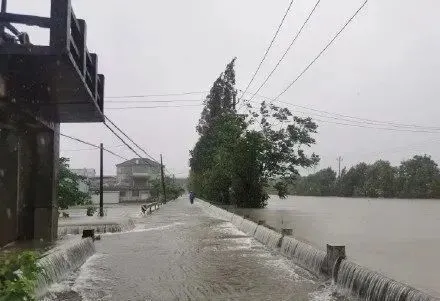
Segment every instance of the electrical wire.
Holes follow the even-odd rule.
[[[140,146],[131,138],[123,131],[122,131],[120,127],[119,127],[109,118],[105,115],[104,116],[107,121],[108,121],[120,132],[131,142],[139,149],[148,157],[154,161],[155,162],[159,164],[160,164],[159,162],[150,155]]]
[[[367,4],[369,0],[365,0],[363,3],[357,10],[347,21],[343,26],[326,45],[319,53],[306,67],[279,95],[274,99],[276,100],[279,98],[293,86],[308,70],[322,55],[333,43],[338,37],[353,20],[366,5]]]
[[[425,126],[414,124],[407,124],[398,122],[390,121],[384,121],[365,118],[343,114],[326,111],[313,108],[306,106],[294,104],[285,101],[277,100],[274,101],[273,98],[259,94],[256,95],[263,99],[268,100],[270,104],[276,102],[292,107],[297,107],[301,108],[315,112],[326,114],[332,116],[341,117],[338,119],[350,122],[359,122],[369,124],[384,126],[390,126],[400,128],[411,128],[424,130],[431,131],[440,131],[440,127]],[[328,117],[322,115],[314,114],[323,117]],[[257,103],[254,99],[252,102]],[[312,113],[307,113],[303,112],[306,114],[310,114]],[[299,112],[296,109],[295,112]]]
[[[58,134],[61,134],[59,135],[64,137],[81,143],[91,146],[95,148],[100,149],[100,146],[96,145],[78,138],[61,133]],[[104,147],[103,146],[103,150],[104,150],[109,153],[115,156],[124,160],[128,160],[128,159],[122,156],[115,153]]]
[[[167,106],[163,105],[151,106],[137,106],[119,107],[111,107],[105,109],[107,110],[117,110],[136,109],[147,109],[166,108],[173,108],[192,107],[199,107],[204,105],[202,104],[188,104],[186,105],[177,105]]]
[[[199,99],[180,99],[176,100],[106,100],[106,103],[165,103],[184,102],[203,102],[203,100]]]
[[[294,0],[291,0],[288,7],[283,16],[281,22],[278,27],[273,37],[260,62],[251,79],[245,89],[242,95],[238,100],[239,101],[240,101],[247,91],[254,80],[261,67],[267,56],[280,30],[285,20],[285,19],[289,12],[293,4]]]
[[[259,91],[263,88],[274,73],[286,56],[295,42],[298,38],[314,13],[319,4],[321,0],[318,0],[315,4],[313,8],[295,36],[292,40],[288,47],[269,74],[267,76],[263,82],[251,97],[250,100],[252,100]]]
[[[108,96],[104,97],[110,99],[130,98],[139,98],[158,97],[176,96],[189,95],[196,94],[200,94],[209,93],[209,91],[194,91],[190,92],[175,93],[161,94],[152,94],[136,95]]]

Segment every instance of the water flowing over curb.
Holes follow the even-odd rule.
[[[85,238],[87,239],[75,240],[65,245],[60,246],[52,250],[45,256],[38,260],[38,264],[42,269],[42,271],[38,277],[35,292],[36,296],[39,297],[43,296],[47,291],[50,285],[63,279],[68,273],[77,269],[92,255],[95,253],[95,246],[91,238]]]
[[[363,300],[384,300],[389,301],[393,300],[418,301],[427,301],[440,300],[409,286],[391,279],[379,273],[373,271],[347,260],[342,260],[337,271],[334,271],[335,282],[339,288],[358,297]]]
[[[62,225],[58,227],[58,237],[62,237],[68,234],[82,234],[82,231],[88,229],[94,229],[96,233],[106,233],[123,232],[133,230],[135,227],[135,222],[131,219],[126,219],[120,222],[96,223],[77,224],[67,225]]]
[[[316,275],[314,276],[332,278],[339,290],[348,295],[353,295],[362,300],[373,301],[440,301],[439,299],[418,290],[408,285],[398,282],[379,273],[372,271],[346,259],[340,258],[333,265],[329,254],[310,245],[300,241],[292,237],[285,236],[262,225],[259,225],[238,215],[234,214],[202,200],[198,201],[208,213],[217,218],[228,221],[235,225],[238,229],[247,234],[252,236],[263,244],[273,249],[278,249],[285,256],[293,260],[297,265],[306,269]],[[324,269],[329,265],[334,268],[329,272]]]
[[[320,275],[322,272],[322,267],[325,259],[326,253],[311,246],[292,237],[283,237],[281,248],[281,253],[287,257],[292,259],[296,264],[303,267],[307,267],[307,269],[312,271],[316,275]]]

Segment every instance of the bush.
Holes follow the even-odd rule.
[[[92,216],[96,213],[97,209],[97,208],[93,206],[89,206],[87,209],[86,214],[88,216]]]
[[[35,300],[34,291],[36,284],[37,276],[40,270],[40,269],[37,265],[37,261],[38,257],[37,253],[30,251],[25,251],[21,252],[17,252],[0,254],[0,301],[31,300]]]

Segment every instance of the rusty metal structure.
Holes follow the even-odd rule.
[[[0,247],[6,243],[20,239],[28,240],[37,239],[52,240],[56,238],[58,216],[57,193],[57,184],[59,149],[59,124],[73,122],[104,122],[104,76],[98,73],[98,55],[89,52],[86,43],[86,21],[76,18],[69,0],[51,0],[50,17],[45,17],[8,13],[6,9],[6,0],[3,0],[0,15]],[[50,41],[48,45],[34,45],[28,34],[21,32],[16,28],[17,24],[36,26],[50,30]]]

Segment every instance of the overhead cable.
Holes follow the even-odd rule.
[[[286,11],[285,12],[279,25],[270,43],[263,56],[263,57],[259,63],[257,68],[254,73],[252,77],[238,101],[240,101],[244,95],[245,95],[260,69],[268,54],[283,24],[287,15],[288,15],[294,1],[292,0],[291,0]]]

